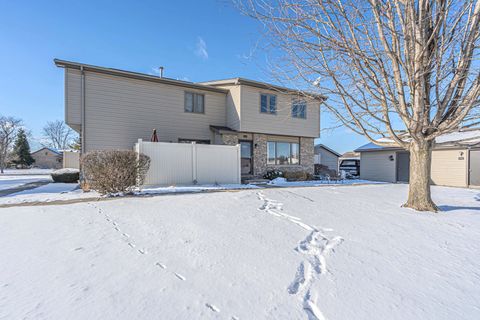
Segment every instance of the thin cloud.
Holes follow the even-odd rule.
[[[195,55],[205,60],[207,60],[209,56],[208,54],[207,47],[206,43],[202,37],[198,37],[197,40],[195,52]]]
[[[158,76],[160,75],[160,72],[159,67],[152,67],[150,72],[147,74]]]

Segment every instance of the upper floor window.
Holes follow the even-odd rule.
[[[260,99],[260,112],[263,113],[276,114],[277,111],[276,106],[276,99],[277,99],[276,95],[270,94],[261,94]]]
[[[200,113],[204,113],[204,103],[205,99],[204,94],[195,93],[191,92],[185,92],[185,112]]]
[[[306,119],[306,112],[307,104],[305,100],[301,99],[296,99],[292,100],[292,117],[297,118],[301,118]]]

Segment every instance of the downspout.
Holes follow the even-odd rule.
[[[85,152],[85,78],[84,67],[80,65],[81,81],[81,138],[81,154],[82,156]]]

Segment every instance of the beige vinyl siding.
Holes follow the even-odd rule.
[[[437,185],[454,186],[463,187],[467,186],[467,157],[468,151],[456,149],[457,150],[436,150],[432,152],[432,159],[431,178],[433,183]],[[463,155],[459,154],[463,151]]]
[[[396,182],[396,155],[395,151],[377,151],[373,152],[361,152],[360,173],[361,179],[376,181],[392,182]],[[393,156],[393,161],[389,160],[390,156]]]
[[[306,119],[296,118],[292,118],[291,113],[292,95],[282,94],[275,91],[262,89],[245,85],[241,85],[241,111],[240,115],[241,123],[241,131],[271,134],[277,134],[295,136],[314,137],[318,137],[320,133],[320,105],[318,101],[308,101]],[[268,114],[260,112],[260,93],[276,94],[277,98],[277,114]]]
[[[327,166],[329,169],[337,171],[338,169],[338,156],[335,155],[328,151],[323,148],[320,147],[315,149],[315,154],[320,154],[320,158],[321,164]]]
[[[81,125],[81,75],[79,70],[70,69],[66,68],[65,71],[65,122],[69,125],[75,128]]]
[[[287,136],[281,136],[271,135],[267,135],[267,141],[285,142],[296,143],[300,143],[300,139],[299,137]]]
[[[62,157],[61,155],[54,152],[53,152],[47,148],[43,148],[31,154],[32,158],[36,161],[33,164],[34,168],[35,167],[47,169],[57,169],[62,168]]]
[[[163,142],[177,142],[179,138],[188,139],[200,139],[211,140],[213,136],[208,126],[213,125],[225,126],[226,116],[226,94],[192,89],[187,89],[176,86],[90,72],[86,72],[85,76],[86,88],[85,135],[85,147],[86,151],[98,149],[132,149],[135,142],[140,138],[149,141],[152,130],[156,127],[159,140]],[[205,95],[205,114],[189,113],[184,111],[184,91],[201,93]]]
[[[229,90],[227,97],[227,101],[226,120],[227,126],[233,130],[240,131],[240,125],[241,121],[240,116],[240,106],[241,86],[237,85],[238,86],[234,86],[224,87]]]

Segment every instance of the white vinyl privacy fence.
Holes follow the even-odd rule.
[[[80,153],[78,152],[68,151],[64,151],[63,154],[63,168],[72,168],[79,169],[80,167]]]
[[[161,185],[180,185],[203,184],[236,184],[241,182],[240,163],[240,145],[233,146],[178,143],[145,142],[140,139],[135,145],[135,151],[149,156],[151,160],[150,167],[145,180],[144,186]]]

